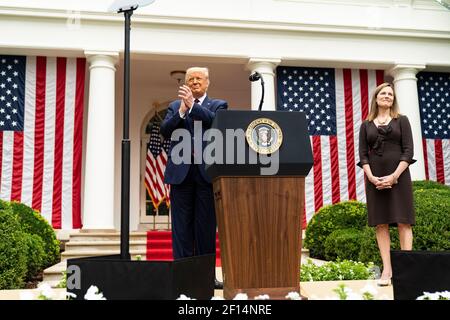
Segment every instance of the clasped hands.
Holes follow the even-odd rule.
[[[381,177],[379,177],[373,176],[369,179],[371,183],[373,183],[376,187],[377,190],[387,189],[392,188],[393,185],[398,183],[397,179],[395,177],[393,174],[385,176]]]
[[[191,90],[187,85],[183,85],[179,87],[178,96],[181,100],[180,111],[182,113],[186,113],[193,106],[194,102],[194,98]]]

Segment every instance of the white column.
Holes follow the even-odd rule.
[[[265,84],[264,87],[265,92],[263,105],[261,110],[276,110],[275,85],[275,69],[281,61],[280,59],[272,59],[254,58],[250,58],[247,67],[250,71],[250,75],[251,74],[256,71],[262,75]],[[260,81],[251,82],[251,106],[252,110],[258,110],[260,102],[262,92],[261,83],[261,79]]]
[[[411,125],[414,143],[414,158],[418,161],[410,167],[411,176],[413,180],[425,180],[425,173],[423,149],[422,141],[421,124],[417,85],[417,81],[416,74],[426,66],[422,65],[418,65],[398,64],[391,69],[388,73],[394,77],[394,86],[397,100],[401,113],[407,116]]]
[[[89,99],[86,148],[86,159],[84,191],[83,222],[83,229],[114,229],[114,163],[115,155],[114,150],[115,128],[115,65],[118,60],[118,52],[85,52],[89,65]]]

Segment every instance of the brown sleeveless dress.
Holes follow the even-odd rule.
[[[413,142],[411,129],[409,121],[406,116],[400,116],[399,118],[393,119],[386,125],[376,126],[373,121],[365,121],[361,124],[359,139],[359,151],[360,161],[358,167],[368,163],[374,176],[380,177],[392,174],[396,169],[400,161],[405,161],[411,164],[417,161],[413,159]],[[401,175],[398,180],[398,184],[394,184],[391,189],[377,190],[375,186],[365,177],[365,184],[368,214],[368,225],[373,226],[384,224],[397,225],[398,223],[415,225],[415,213],[413,205],[413,198],[411,177],[408,167]]]

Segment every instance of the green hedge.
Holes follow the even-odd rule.
[[[40,214],[27,206],[16,202],[9,203],[0,199],[0,289],[9,289],[22,288],[26,280],[30,279],[35,275],[46,267],[55,263],[59,258],[59,242],[57,241],[55,233],[51,227]]]
[[[305,247],[309,249],[310,256],[321,259],[325,259],[325,245],[327,237],[334,231],[342,229],[353,228],[362,229],[367,223],[366,205],[363,203],[355,201],[347,201],[336,204],[323,207],[313,216],[309,223],[305,233]]]
[[[412,186],[413,184],[413,190],[415,191],[421,189],[433,189],[450,190],[450,187],[447,186],[443,184],[437,182],[425,180],[422,180],[418,181],[413,181]]]
[[[35,275],[45,268],[44,262],[45,254],[44,248],[45,244],[41,237],[37,236],[39,235],[25,233],[24,241],[27,247],[27,272],[26,279],[31,279]]]
[[[416,224],[413,229],[414,239],[413,248],[416,250],[429,250],[433,251],[450,250],[450,188],[445,189],[421,189],[414,191],[414,204],[416,212]]]
[[[362,231],[360,241],[360,251],[357,260],[365,263],[372,262],[380,267],[382,264],[381,257],[379,251],[376,238],[375,228],[366,226]],[[396,250],[400,250],[400,245],[398,233],[397,228],[389,228],[391,243],[391,248]]]
[[[24,204],[16,202],[11,202],[11,206],[15,214],[18,215],[22,226],[25,232],[39,236],[43,240],[44,246],[44,254],[42,263],[44,268],[55,264],[59,260],[60,248],[59,242],[53,229],[41,214]]]
[[[334,231],[326,238],[325,245],[325,256],[326,260],[342,260],[346,259],[349,260],[358,261],[361,245],[360,241],[362,236],[363,231],[353,228],[349,228],[345,229],[339,229]]]
[[[24,285],[24,281],[27,273],[27,255],[28,247],[25,240],[27,236],[22,230],[18,217],[13,212],[8,202],[0,201],[0,289],[11,289],[20,288]]]
[[[352,220],[351,210],[343,210],[342,203],[334,205],[323,208],[313,217],[306,231],[305,245],[310,249],[310,256],[327,260],[342,259],[358,260],[365,263],[370,262],[380,265],[381,261],[375,234],[375,228],[369,227],[366,224],[362,225],[360,220],[353,221],[353,226],[342,222]],[[450,250],[450,187],[429,181],[413,181],[414,203],[416,215],[416,224],[413,228],[413,250],[430,250],[435,251]],[[391,244],[392,249],[400,249],[398,233],[397,228],[390,228]],[[356,206],[352,204],[354,210],[358,209],[361,215],[364,207],[365,216],[365,205]]]

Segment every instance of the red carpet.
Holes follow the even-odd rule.
[[[147,248],[146,252],[147,260],[156,261],[169,261],[173,260],[172,243],[172,235],[171,231],[162,231],[154,230],[147,232]],[[216,234],[216,266],[221,267],[220,250],[218,234]]]

